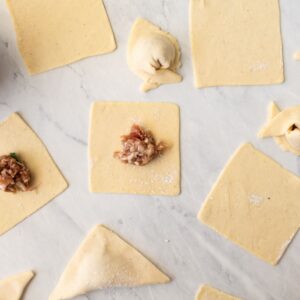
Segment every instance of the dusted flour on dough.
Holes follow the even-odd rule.
[[[68,64],[81,59],[110,52],[116,48],[116,45],[110,23],[103,4],[102,0],[48,0],[44,1],[38,0],[6,0],[14,22],[16,33],[18,46],[24,61],[30,74],[35,74]]]
[[[101,225],[96,225],[90,232],[84,240],[68,264],[52,294],[50,295],[49,300],[58,300],[69,299],[95,290],[116,287],[130,287],[153,284],[168,283],[170,280],[168,276],[163,273],[138,251],[119,237],[119,236],[107,228]]]
[[[284,79],[283,66],[282,44],[280,28],[280,12],[278,0],[228,0],[224,1],[216,0],[190,0],[190,33],[195,82],[197,88],[216,86],[241,85],[257,85],[282,83]]]
[[[249,144],[245,144],[240,147],[229,161],[210,192],[205,201],[198,216],[201,221],[215,230],[219,233],[265,261],[274,265],[278,262],[293,237],[298,230],[300,225],[300,204],[299,200],[300,190],[300,178],[285,169],[270,158],[259,151]]]
[[[104,102],[96,102],[92,105],[90,119],[89,144],[89,157],[90,173],[89,177],[90,191],[98,193],[122,193],[152,195],[178,195],[180,192],[180,176],[179,113],[179,108],[176,104],[164,103],[118,102]],[[124,164],[113,157],[114,152],[120,148],[120,138],[131,126],[133,122],[138,123],[144,128],[151,131],[154,137],[159,141],[163,141],[167,146],[164,152],[148,164],[143,166],[136,166],[129,164]]]

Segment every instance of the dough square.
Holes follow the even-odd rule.
[[[242,300],[231,295],[227,294],[208,285],[203,285],[200,289],[196,297],[196,300]]]
[[[162,103],[109,102],[96,102],[92,104],[90,124],[89,143],[90,173],[90,192],[139,194],[150,195],[176,195],[180,193],[180,163],[179,128],[179,108],[176,104]],[[135,166],[123,163],[112,156],[114,152],[121,149],[121,136],[129,133],[131,127],[134,123],[138,124],[151,131],[156,139],[164,142],[169,146],[161,157],[159,157],[144,166]]]
[[[102,0],[49,0],[45,1],[35,0],[6,0],[14,22],[17,37],[17,41],[19,49],[30,74],[36,74],[42,72],[91,56],[103,54],[113,51],[116,47],[115,41],[108,17],[105,10]]]
[[[66,181],[58,169],[41,140],[37,136],[18,114],[14,113],[7,119],[0,124],[0,155],[8,154],[15,151],[26,164],[32,173],[33,179],[32,185],[33,189],[32,191],[12,193],[0,191],[0,235],[7,231],[32,214],[66,189],[68,185]]]
[[[273,160],[264,154],[257,150],[250,144],[246,144],[241,146],[230,160],[218,179],[208,196],[198,216],[201,221],[211,227],[219,233],[265,261],[274,265],[278,262],[299,228],[300,222],[300,204],[299,200],[300,190],[300,178],[283,168]]]
[[[282,83],[284,79],[282,45],[280,23],[280,10],[278,0],[228,0],[224,1],[214,0],[190,0],[190,30],[193,62],[194,68],[195,84],[197,88],[215,86],[246,85],[261,85]]]

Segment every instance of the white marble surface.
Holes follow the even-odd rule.
[[[300,63],[292,60],[293,51],[300,50],[300,0],[281,0],[286,77],[285,85],[258,87],[215,88],[196,90],[193,86],[193,82],[188,31],[188,1],[162,0],[149,1],[133,0],[105,0],[118,44],[117,51],[109,55],[90,58],[34,77],[28,76],[16,47],[14,30],[4,1],[0,2],[0,119],[15,111],[20,112],[45,143],[70,184],[69,189],[45,207],[4,235],[0,237],[0,277],[31,268],[38,272],[28,291],[24,300],[42,300],[46,299],[68,260],[90,227],[97,223],[104,223],[120,234],[155,262],[174,279],[171,284],[129,289],[112,289],[93,293],[79,299],[102,300],[185,300],[192,299],[200,284],[208,283],[248,300],[300,300],[300,235],[296,237],[278,266],[272,267],[236,246],[197,221],[196,216],[202,202],[227,159],[241,142],[249,141],[291,170],[299,173],[300,160],[291,154],[282,152],[272,140],[256,140],[256,132],[265,120],[267,105],[270,100],[276,100],[283,108],[300,102]],[[91,195],[87,188],[87,141],[89,104],[96,99],[119,100],[168,101],[178,103],[181,107],[182,133],[182,194],[178,197],[151,197],[124,195]],[[181,70],[184,80],[181,84],[165,86],[147,94],[141,94],[138,90],[140,80],[131,73],[127,67],[125,58],[126,42],[131,25],[137,16],[145,17],[177,36],[181,44],[183,56],[183,66]]]

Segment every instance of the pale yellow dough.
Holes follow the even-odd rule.
[[[265,261],[274,265],[278,262],[299,228],[300,222],[300,203],[299,199],[300,191],[300,178],[283,168],[277,163],[256,149],[250,144],[246,144],[241,146],[227,164],[205,201],[198,216],[201,221],[211,227],[219,233]]]
[[[28,70],[31,74],[35,74],[68,64],[86,57],[103,54],[113,51],[116,47],[112,30],[102,0],[49,0],[45,1],[35,0],[6,0],[14,21],[18,46]]]
[[[282,150],[291,152],[297,155],[300,155],[300,105],[295,106],[281,111],[279,107],[272,101],[269,108],[268,122],[262,128],[258,133],[258,137],[263,138],[269,137],[273,137],[277,144],[280,146]],[[294,124],[297,128],[293,128]]]
[[[298,52],[295,52],[293,58],[295,59],[293,60],[300,61],[300,51],[296,51]]]
[[[177,69],[181,66],[180,59],[181,54],[178,41],[170,34],[162,30],[158,27],[146,20],[139,18],[135,21],[129,37],[127,55],[127,61],[130,68],[137,76],[144,80],[143,84],[141,86],[141,90],[145,92],[158,87],[162,84],[181,82],[182,78],[177,72]]]
[[[280,13],[278,0],[228,0],[224,1],[214,0],[190,0],[190,32],[195,81],[195,86],[199,88],[203,87],[235,85],[257,85],[282,83],[284,79],[283,68],[282,45],[280,26]]]
[[[9,277],[3,280],[0,280],[0,300],[18,300],[22,299],[22,297],[27,286],[34,276],[34,272],[30,271],[26,272],[20,273],[19,274]]]
[[[33,213],[66,189],[68,185],[55,164],[44,145],[32,130],[22,119],[18,114],[14,113],[10,117],[0,124],[0,155],[5,155],[15,151],[20,157],[24,161],[31,171],[33,176],[32,191],[12,193],[0,191],[0,235],[4,233]]]
[[[119,193],[139,194],[154,195],[177,195],[180,191],[180,161],[179,138],[179,108],[176,104],[162,103],[113,102],[95,102],[92,106],[90,118],[89,148],[90,168],[90,192]],[[121,149],[121,136],[129,133],[131,126],[135,123],[141,125],[152,132],[157,141],[164,141],[168,146],[163,155],[144,166],[136,166],[122,163],[117,159],[112,156],[114,152]]]
[[[227,294],[212,287],[207,285],[203,285],[200,289],[195,299],[196,300],[240,300],[240,299],[233,296]]]
[[[127,287],[133,287],[143,285],[166,283],[170,281],[169,277],[163,273],[138,251],[113,232],[102,225],[98,225],[92,229],[68,264],[52,294],[50,295],[49,300],[58,300],[69,299],[96,290],[107,288],[124,286]]]

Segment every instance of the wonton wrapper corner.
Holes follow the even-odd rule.
[[[190,0],[190,33],[195,82],[197,88],[216,86],[247,85],[257,85],[278,84],[284,81],[282,46],[280,23],[280,10],[278,0],[228,0],[224,1],[214,0]]]
[[[18,47],[25,63],[30,74],[36,74],[80,60],[87,57],[103,54],[111,52],[116,48],[116,44],[109,20],[102,0],[49,0],[46,2],[38,0],[6,0],[13,19],[17,38]]]
[[[29,271],[21,273],[9,277],[0,281],[0,299],[3,300],[21,300],[27,286],[35,275],[33,271]]]
[[[55,163],[52,159],[45,146],[33,131],[17,113],[12,113],[7,119],[0,123],[0,151],[0,155],[6,155],[13,152],[17,153],[31,171],[33,178],[31,185],[33,189],[30,191],[13,193],[0,191],[0,235],[6,232],[42,207],[66,189],[68,185]]]
[[[59,300],[68,299],[97,290],[114,287],[134,287],[144,285],[169,283],[170,278],[163,273],[138,251],[109,229],[102,225],[96,225],[89,233],[80,246],[68,264],[52,294],[50,295],[49,300]]]
[[[281,111],[281,110],[274,102],[270,102],[268,117],[267,123],[259,130],[258,137],[262,138],[273,137],[273,138],[283,151],[288,151],[300,157],[300,105],[294,106]],[[292,130],[291,129],[294,125],[298,126]]]
[[[166,195],[172,196],[180,194],[180,151],[179,138],[180,134],[179,121],[179,108],[176,104],[163,103],[119,102],[96,102],[92,105],[90,119],[89,146],[90,171],[89,182],[91,192],[102,193],[119,193],[153,195]],[[148,164],[144,166],[136,166],[122,163],[121,161],[113,157],[113,153],[121,148],[121,136],[128,133],[131,127],[134,123],[138,124],[151,131],[157,142],[161,141],[167,144],[167,148],[161,156],[156,158]]]
[[[198,217],[201,221],[212,228],[217,232],[256,256],[273,265],[277,264],[300,227],[300,204],[299,200],[300,188],[300,178],[290,172],[282,167],[276,162],[261,152],[257,150],[250,144],[244,144],[237,150],[220,175],[201,208]]]
[[[196,296],[195,300],[242,300],[238,298],[228,294],[226,294],[223,292],[208,285],[204,285],[202,286],[201,286]]]

